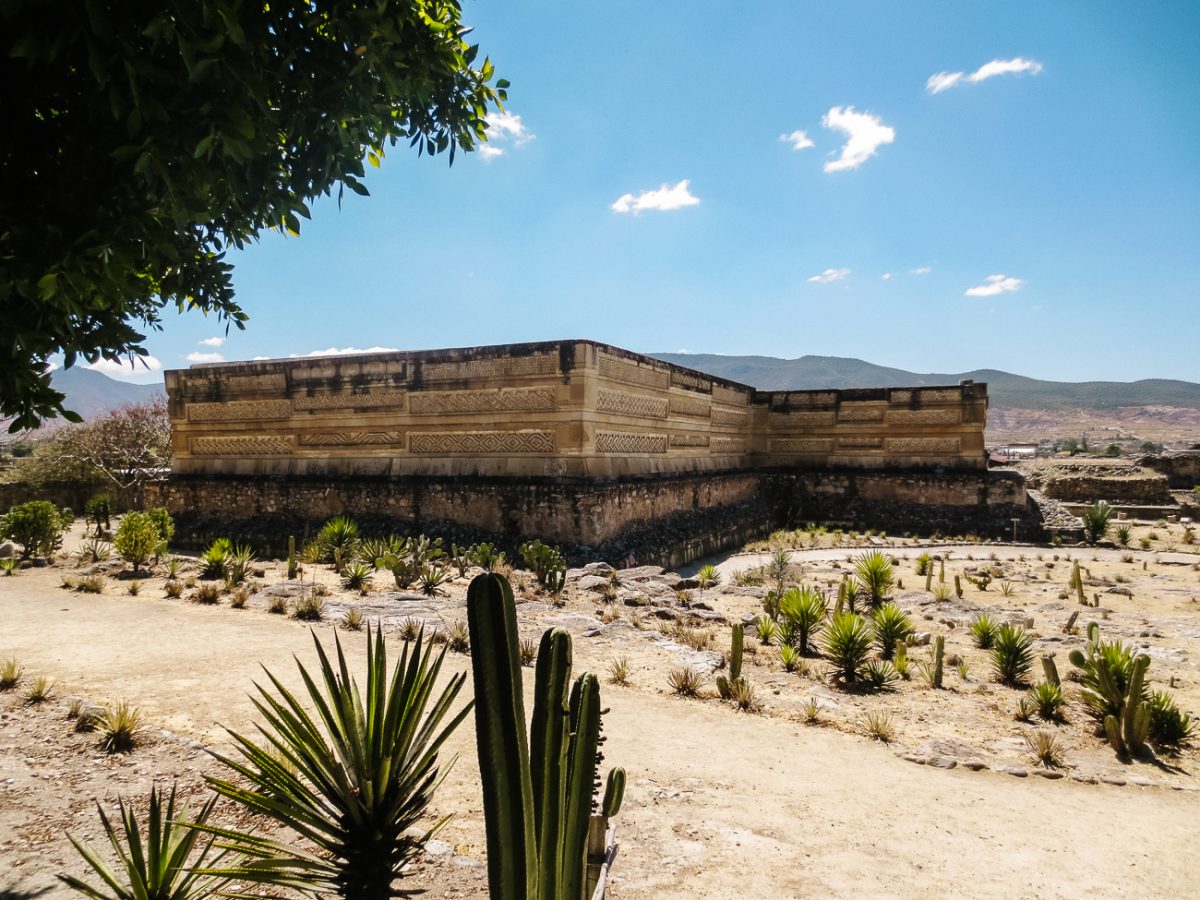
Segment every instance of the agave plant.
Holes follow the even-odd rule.
[[[246,833],[204,826],[223,840],[220,845],[246,857],[221,872],[243,881],[327,893],[359,900],[382,900],[396,895],[392,884],[426,841],[446,822],[444,818],[419,837],[408,834],[426,815],[433,794],[443,775],[438,759],[439,749],[472,708],[470,701],[454,716],[449,714],[466,674],[455,674],[435,693],[445,649],[436,654],[421,634],[405,646],[399,662],[390,673],[383,632],[368,628],[365,690],[360,690],[335,634],[336,662],[331,660],[314,634],[320,669],[315,676],[298,664],[314,713],[268,671],[274,693],[262,686],[255,702],[264,719],[262,744],[230,730],[241,760],[209,751],[239,777],[235,780],[208,777],[209,785],[219,794],[295,833],[314,848],[312,852]]]
[[[318,534],[317,541],[321,547],[326,561],[332,562],[339,573],[345,564],[349,563],[357,551],[359,543],[359,530],[356,521],[344,516],[337,516],[327,521]]]
[[[981,649],[991,649],[999,631],[999,624],[987,614],[979,614],[970,622],[969,631],[977,646]]]
[[[780,598],[780,613],[784,621],[789,627],[791,639],[787,643],[792,643],[801,654],[807,653],[811,646],[812,641],[824,625],[827,609],[825,597],[818,591],[807,588],[792,588],[783,592]]]
[[[697,579],[701,588],[708,588],[713,587],[719,584],[721,580],[721,574],[715,565],[710,564],[706,564],[699,569],[697,573]]]
[[[224,579],[230,558],[233,553],[233,544],[229,538],[218,538],[200,555],[200,560],[203,566],[202,577]]]
[[[1025,630],[1005,625],[998,630],[991,650],[993,669],[1001,682],[1010,686],[1016,686],[1022,683],[1028,675],[1033,666],[1033,642]]]
[[[215,836],[204,837],[202,832],[217,800],[214,796],[193,816],[186,805],[176,806],[176,791],[173,785],[164,805],[162,791],[152,786],[144,832],[133,808],[118,798],[120,822],[115,825],[97,803],[103,829],[119,861],[117,866],[107,865],[95,850],[68,833],[68,838],[102,884],[98,888],[74,876],[58,875],[59,879],[72,889],[94,900],[200,900],[218,893],[230,884],[230,877],[199,870],[217,866],[227,854],[217,846]]]
[[[835,665],[839,676],[845,682],[854,682],[860,675],[870,652],[872,633],[864,618],[854,613],[844,612],[834,616],[825,633],[822,649]]]
[[[343,582],[345,587],[351,590],[364,591],[372,578],[372,568],[362,562],[355,562],[345,568],[343,574]]]
[[[855,576],[858,582],[860,591],[869,601],[872,607],[877,607],[885,600],[895,583],[894,576],[894,568],[888,557],[879,550],[862,553],[854,562]]]
[[[1115,515],[1115,508],[1102,500],[1082,510],[1081,516],[1084,526],[1085,538],[1089,544],[1096,544],[1105,537],[1109,529],[1111,521]]]

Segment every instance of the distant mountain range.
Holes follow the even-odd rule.
[[[117,380],[94,370],[78,367],[67,369],[57,369],[52,374],[51,381],[54,388],[66,394],[65,408],[78,413],[85,419],[94,418],[109,411],[129,404],[150,401],[155,395],[165,393],[164,384],[137,384]]]
[[[899,387],[957,383],[965,379],[987,383],[991,409],[1053,410],[1113,410],[1124,407],[1153,406],[1200,409],[1200,384],[1169,379],[1148,379],[1131,382],[1061,382],[1038,380],[998,370],[982,369],[959,373],[917,373],[875,365],[859,359],[815,356],[786,359],[758,356],[727,356],[712,354],[657,353],[655,358],[767,390],[790,390],[873,387]]]

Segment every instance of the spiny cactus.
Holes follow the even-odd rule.
[[[501,575],[483,574],[474,579],[468,591],[468,615],[476,705],[477,744],[483,787],[490,895],[499,900],[550,900],[554,898],[582,898],[587,887],[587,843],[594,792],[600,724],[599,682],[590,672],[581,674],[568,691],[572,658],[571,635],[560,627],[544,632],[537,657],[533,714],[527,743],[515,603],[510,585]],[[623,769],[609,774],[603,809],[619,810],[625,779]]]
[[[939,583],[945,583],[945,574],[944,557],[939,559]]]
[[[732,625],[732,640],[729,661],[729,676],[718,676],[716,680],[719,693],[722,699],[731,699],[734,685],[741,680],[741,670],[743,654],[743,648],[744,626],[740,623]]]
[[[298,569],[296,558],[296,544],[294,536],[289,536],[288,543],[287,570],[287,576],[288,580],[293,580],[297,577]]]
[[[1059,686],[1061,685],[1059,674],[1052,654],[1045,654],[1041,657],[1046,682]]]
[[[626,784],[626,771],[622,768],[615,768],[609,771],[602,806],[602,813],[607,819],[616,816],[620,809]]]
[[[958,599],[963,599],[963,591],[960,577],[957,573],[954,577],[955,589],[956,595]]]
[[[942,688],[943,680],[944,650],[945,641],[944,636],[938,636],[934,639],[933,660],[933,673],[932,686],[936,689]]]
[[[1071,663],[1083,671],[1081,696],[1092,716],[1102,723],[1107,739],[1117,753],[1124,756],[1135,755],[1144,747],[1149,728],[1151,711],[1144,677],[1151,661],[1145,654],[1135,655],[1134,649],[1118,641],[1101,642],[1098,623],[1090,623],[1088,627],[1089,642],[1084,650],[1073,650],[1069,656]]]
[[[1072,585],[1076,593],[1077,599],[1079,604],[1085,606],[1089,605],[1084,592],[1082,579],[1079,562],[1076,560],[1073,565],[1072,575],[1071,577]]]
[[[1133,755],[1140,752],[1144,747],[1150,724],[1150,707],[1148,703],[1136,700],[1142,693],[1144,685],[1144,676],[1150,661],[1148,656],[1142,655],[1135,660],[1127,697],[1122,707],[1120,718],[1114,715],[1107,716],[1104,721],[1105,732],[1109,742],[1119,755]]]

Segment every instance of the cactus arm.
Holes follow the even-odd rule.
[[[570,709],[572,732],[570,741],[565,820],[565,828],[562,832],[562,861],[558,892],[552,894],[547,891],[542,894],[548,900],[581,900],[586,876],[586,853],[596,769],[600,719],[600,696],[598,679],[592,673],[583,673],[576,681],[571,692]]]
[[[490,894],[497,900],[534,900],[538,895],[538,873],[531,784],[514,600],[507,580],[493,573],[476,577],[469,588],[467,606],[475,700],[476,735],[481,774],[487,841],[487,859]]]
[[[1148,655],[1140,655],[1135,660],[1122,715],[1122,738],[1128,753],[1132,754],[1139,751],[1143,748],[1148,727],[1149,713],[1147,706],[1141,699],[1144,686],[1144,677],[1150,662]]]
[[[605,792],[602,807],[602,813],[607,819],[617,815],[621,807],[626,783],[626,772],[624,768],[616,767],[608,772]]]
[[[561,847],[558,838],[563,823],[570,725],[568,701],[568,687],[572,663],[572,644],[570,634],[559,627],[543,633],[537,660],[535,676],[535,693],[530,742],[530,762],[539,867],[539,884],[547,886],[556,884],[561,863]]]
[[[1053,656],[1049,654],[1042,655],[1042,662],[1046,681],[1055,685],[1062,685]]]
[[[1112,715],[1107,715],[1104,720],[1104,729],[1108,741],[1115,751],[1120,755],[1124,755],[1125,749],[1123,742],[1121,728],[1116,717]]]

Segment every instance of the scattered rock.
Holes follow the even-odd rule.
[[[448,842],[436,839],[428,840],[424,845],[424,849],[425,853],[431,856],[449,856],[453,854],[453,846]]]
[[[603,592],[611,583],[609,578],[598,575],[587,574],[578,580],[577,587],[582,591],[590,591]]]
[[[1117,775],[1101,775],[1099,780],[1103,783],[1118,786],[1124,786],[1128,783],[1125,778]]]
[[[0,558],[12,558],[17,555],[16,546],[12,541],[5,541],[0,544]]]
[[[662,567],[654,566],[640,566],[632,568],[619,570],[618,575],[621,581],[635,581],[661,577],[665,571]]]
[[[1062,779],[1065,775],[1060,771],[1054,769],[1040,768],[1033,769],[1033,774],[1051,780]]]
[[[1028,773],[1024,767],[1014,766],[1000,766],[995,770],[997,771],[1017,777],[1027,777]]]

